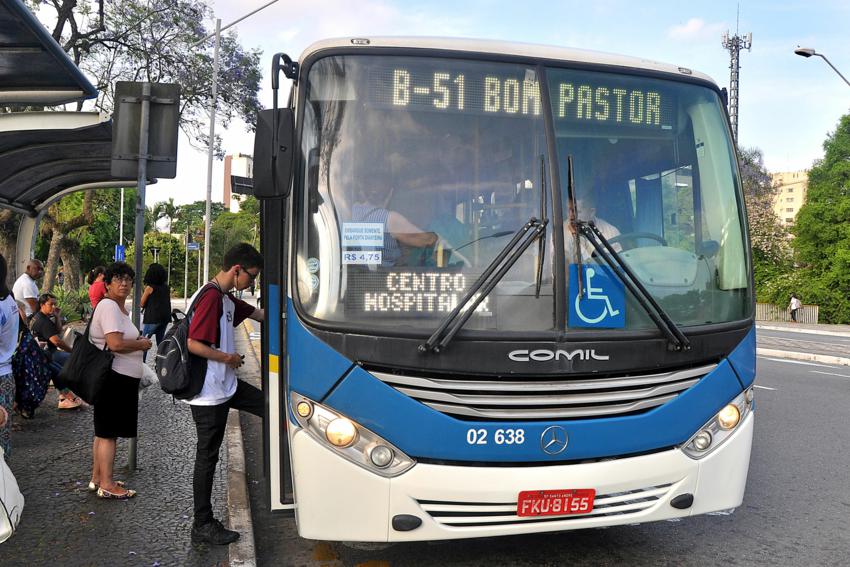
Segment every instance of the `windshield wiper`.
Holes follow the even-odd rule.
[[[536,274],[535,299],[539,298],[542,285],[542,279],[545,254],[546,227],[548,223],[547,210],[547,190],[545,170],[545,156],[541,154],[540,158],[541,172],[540,218],[543,225],[543,231],[538,240],[538,250],[536,270]]]
[[[612,269],[637,300],[656,325],[668,338],[668,349],[676,351],[690,350],[691,346],[688,339],[677,326],[640,281],[631,269],[593,222],[575,220],[579,232],[576,236],[576,247],[580,248],[580,235],[584,236],[591,244],[599,255]]]
[[[444,319],[427,341],[419,346],[419,352],[431,352],[438,353],[447,346],[454,336],[472,315],[478,306],[507,273],[530,245],[544,234],[548,220],[542,220],[532,217],[516,232],[511,240],[490,263],[479,278],[461,299],[456,306]]]

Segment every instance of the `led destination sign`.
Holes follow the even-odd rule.
[[[458,72],[427,70],[411,65],[372,72],[370,83],[370,102],[377,107],[437,112],[526,117],[540,117],[542,110],[540,87],[535,73],[529,70],[524,75],[507,73],[503,74],[468,71]],[[673,129],[674,119],[672,95],[649,81],[598,73],[575,72],[570,80],[555,80],[551,94],[554,116],[557,121],[662,130]]]
[[[431,271],[392,270],[379,272],[365,271],[359,272],[349,271],[347,279],[346,304],[346,311],[367,314],[405,316],[441,316],[451,311],[479,276],[456,272]],[[476,314],[483,316],[491,316],[488,296],[476,309]]]

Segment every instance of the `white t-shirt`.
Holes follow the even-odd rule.
[[[28,317],[33,314],[32,310],[26,299],[32,299],[37,300],[39,294],[36,282],[27,273],[23,273],[14,283],[12,291],[15,299],[21,301],[24,305],[26,317]]]
[[[12,373],[11,359],[16,349],[17,345],[19,325],[20,318],[17,303],[11,294],[0,301],[0,375],[6,375]]]
[[[92,318],[89,334],[90,342],[102,350],[106,344],[105,334],[116,332],[121,332],[125,340],[136,340],[141,334],[139,329],[135,327],[130,317],[122,311],[116,302],[107,298],[105,298],[98,303]],[[112,368],[115,372],[134,378],[141,378],[143,374],[143,351],[139,350],[126,353],[114,353]]]
[[[593,221],[596,227],[607,240],[619,235],[620,231],[613,225],[602,219],[597,217]],[[568,264],[574,262],[574,244],[576,237],[570,233],[568,221],[564,223],[565,252]],[[581,248],[582,262],[587,261],[595,251],[595,249],[588,239],[582,235],[581,237]],[[619,243],[615,243],[612,247],[619,252],[622,248]]]
[[[205,406],[219,405],[229,400],[235,394],[237,387],[237,378],[235,370],[224,363],[207,359],[207,370],[203,387],[199,395],[186,402],[192,405]],[[235,303],[225,293],[222,297],[222,315],[219,321],[220,343],[216,349],[228,353],[235,353],[235,336],[233,322],[235,314]]]
[[[803,306],[801,302],[798,298],[795,297],[791,299],[790,304],[790,309],[794,310],[799,309]]]

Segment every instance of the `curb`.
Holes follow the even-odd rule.
[[[230,545],[228,551],[229,566],[255,567],[257,563],[252,517],[245,468],[245,459],[242,433],[238,411],[231,411],[228,416],[227,426],[225,436],[228,458],[227,483],[228,522],[230,529],[240,532],[240,539]],[[247,340],[249,335],[246,327],[243,324],[242,329]]]
[[[850,366],[850,358],[808,353],[804,353],[789,351],[785,351],[773,349],[757,348],[756,351],[757,356],[766,356],[786,359],[835,365]]]
[[[830,331],[826,331],[813,329],[795,328],[790,328],[781,326],[763,325],[758,325],[757,323],[756,328],[759,329],[805,334],[809,334],[829,336],[850,337],[850,332]]]

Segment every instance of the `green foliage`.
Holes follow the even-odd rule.
[[[248,242],[257,247],[257,234],[259,222],[259,215],[241,209],[239,213],[224,212],[218,217],[211,228],[211,236],[212,246],[210,254],[210,272],[215,271],[221,266],[224,254],[230,247],[241,242]]]
[[[86,312],[86,306],[91,304],[89,299],[87,286],[76,290],[68,291],[58,285],[52,292],[56,297],[57,305],[61,310],[62,316],[69,322],[80,320]]]

